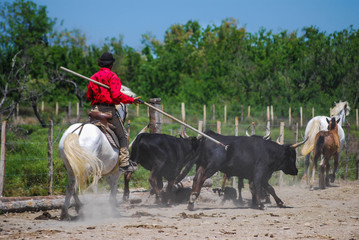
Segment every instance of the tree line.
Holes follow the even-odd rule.
[[[49,17],[45,6],[40,6],[29,0],[15,0],[17,1],[0,3],[0,87],[1,91],[0,106],[0,114],[9,119],[15,109],[16,103],[31,105],[40,123],[45,124],[36,107],[39,101],[56,102],[79,101],[82,109],[86,103],[86,94],[87,82],[77,77],[71,76],[59,70],[61,65],[89,77],[98,70],[97,61],[102,52],[107,51],[113,53],[116,60],[113,70],[120,77],[123,84],[129,87],[144,99],[159,97],[167,103],[185,102],[198,108],[204,104],[220,103],[229,104],[238,110],[241,104],[261,106],[276,105],[285,113],[288,105],[295,106],[305,105],[328,109],[332,103],[341,100],[349,101],[352,108],[358,108],[359,83],[359,30],[349,26],[345,29],[330,33],[323,32],[315,26],[305,27],[299,32],[284,31],[277,33],[262,28],[256,33],[250,33],[234,19],[224,19],[219,26],[214,25],[202,26],[196,21],[190,20],[186,23],[169,26],[162,41],[148,34],[142,35],[142,46],[139,50],[123,44],[123,36],[106,38],[101,46],[86,44],[86,34],[77,29],[57,31],[58,20]]]

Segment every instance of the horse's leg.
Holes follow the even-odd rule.
[[[69,215],[68,211],[70,204],[71,197],[75,194],[75,179],[72,175],[71,178],[69,175],[69,181],[68,185],[66,189],[66,194],[64,204],[63,204],[61,213],[60,220],[66,220],[68,221],[73,219],[74,218],[70,215]]]
[[[206,173],[205,169],[203,166],[199,166],[199,167],[193,180],[192,190],[190,196],[190,197],[187,208],[188,210],[193,211],[194,209],[194,203],[197,199],[199,195],[204,182],[207,178],[205,173]]]
[[[116,197],[118,189],[118,182],[120,178],[121,174],[120,170],[117,168],[116,167],[116,171],[108,176],[107,175],[106,179],[110,186],[110,196],[109,200],[111,205],[114,207],[118,207],[119,206],[119,202],[118,204]]]
[[[305,173],[304,171],[305,175],[307,185],[309,185],[309,171],[310,159],[311,153],[310,153],[306,155],[305,158]]]
[[[329,179],[330,163],[329,164],[330,158],[328,158],[327,160],[326,158],[325,165],[325,182],[324,182],[326,187],[330,186]]]
[[[319,174],[319,188],[321,189],[325,189],[325,175],[324,177],[325,172],[327,159],[322,155],[321,158]]]
[[[314,190],[314,187],[313,187],[315,179],[315,174],[317,166],[317,161],[319,157],[318,155],[320,155],[320,153],[316,153],[313,158],[312,173],[311,181],[310,182],[310,190]]]
[[[338,170],[338,165],[340,157],[340,152],[336,154],[334,154],[334,161],[333,174],[329,176],[330,178],[330,182],[333,183],[335,181],[337,172]]]
[[[75,209],[78,214],[80,210],[83,205],[83,204],[80,200],[78,195],[76,191],[74,191],[73,198],[74,196],[75,204]]]
[[[132,172],[125,172],[124,175],[124,186],[123,201],[128,201],[130,192],[129,189],[129,184],[132,174]]]

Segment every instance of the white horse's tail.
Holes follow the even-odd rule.
[[[91,153],[79,145],[79,135],[74,133],[70,133],[66,137],[64,141],[64,152],[66,156],[67,160],[71,167],[75,177],[76,185],[79,187],[80,191],[86,186],[87,181],[90,181],[92,176],[92,182],[90,186],[97,184],[97,182],[101,177],[102,170],[103,168],[103,164],[101,160]]]
[[[314,143],[316,134],[320,131],[319,130],[320,125],[319,121],[313,121],[307,132],[307,133],[305,137],[309,139],[305,142],[305,143],[302,149],[301,150],[301,154],[304,156],[308,155],[314,148]]]

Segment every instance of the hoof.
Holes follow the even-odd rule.
[[[194,203],[188,203],[187,209],[190,211],[193,211],[194,209]]]
[[[332,184],[335,180],[335,175],[333,174],[329,174],[329,179]]]
[[[266,207],[265,206],[261,204],[261,205],[258,206],[258,209],[261,210],[266,210]]]
[[[72,216],[68,214],[66,215],[61,215],[60,217],[60,221],[75,221],[79,219],[79,217],[77,216]]]

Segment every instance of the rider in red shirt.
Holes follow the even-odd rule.
[[[140,103],[138,96],[134,98],[126,95],[121,92],[121,81],[115,73],[111,71],[114,60],[112,53],[104,52],[98,60],[98,65],[101,67],[99,71],[92,76],[91,79],[104,84],[110,87],[110,89],[104,88],[92,82],[89,82],[87,93],[87,99],[91,101],[92,108],[102,112],[111,112],[113,117],[107,121],[116,127],[114,131],[119,140],[120,148],[119,166],[122,171],[133,171],[137,170],[136,164],[129,160],[129,156],[128,143],[126,135],[126,131],[121,120],[117,117],[115,105],[122,103],[127,104]]]

